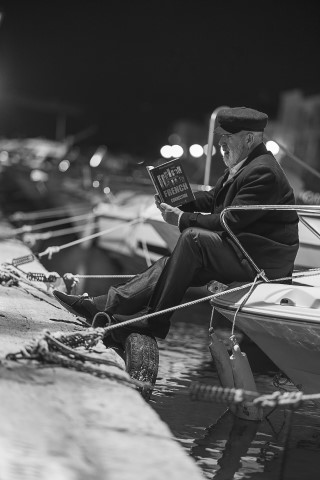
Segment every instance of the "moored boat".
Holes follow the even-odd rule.
[[[240,289],[231,284],[222,294],[211,300],[213,307],[234,325],[239,328],[266,353],[273,362],[289,377],[296,387],[307,393],[318,393],[320,386],[320,269],[294,271],[292,283],[289,283],[285,280],[257,282],[252,289],[250,285]],[[280,206],[277,208],[288,209],[296,209],[307,213],[308,207],[314,216],[318,207],[318,219],[320,214],[320,207],[311,206],[296,206],[288,207]],[[226,212],[225,210],[222,214],[222,221]],[[274,210],[276,206],[268,206]],[[260,208],[268,209],[267,205]]]

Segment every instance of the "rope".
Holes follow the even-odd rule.
[[[58,247],[56,246],[47,248],[44,252],[39,253],[38,256],[41,257],[45,255],[48,255],[50,260],[51,258],[53,253],[56,253],[64,249],[92,239],[112,232],[117,230],[128,226],[133,225],[141,221],[141,218],[137,218],[129,222],[124,225],[123,224],[115,226],[105,230],[86,236],[82,238],[65,244]]]
[[[312,394],[305,394],[301,391],[293,392],[283,392],[277,391],[270,394],[262,394],[255,392],[232,388],[225,388],[218,386],[212,386],[207,384],[203,384],[199,382],[193,382],[189,389],[189,394],[193,400],[212,401],[219,403],[224,403],[237,405],[244,404],[263,407],[288,406],[295,409],[300,407],[303,403],[316,400],[320,400],[320,393]]]
[[[250,287],[250,291],[246,295],[245,300],[246,302],[253,290],[254,286],[265,282],[258,280],[259,275],[257,275],[253,282],[247,283],[231,289],[228,289],[178,305],[164,309],[159,311],[153,312],[109,326],[105,328],[105,333],[114,330],[123,326],[127,326],[142,320],[144,320],[171,312],[217,298],[221,296],[239,291]],[[268,281],[271,283],[275,283],[289,280],[293,277],[296,278],[302,278],[308,276],[315,276],[320,274],[320,268],[316,268],[301,272],[294,272],[291,277],[284,277]],[[82,278],[131,278],[135,275],[101,275],[95,276],[83,275],[75,276],[75,277]],[[8,270],[11,274],[13,278],[24,281],[33,287],[37,288],[32,282],[14,275]],[[238,308],[236,314],[239,312],[240,308]],[[44,291],[42,289],[38,288],[38,290]],[[242,301],[240,307],[242,307]]]
[[[61,214],[70,212],[69,207],[61,207],[57,208],[53,208],[31,212],[16,212],[9,217],[10,222],[11,221],[32,220],[41,218],[45,218],[57,216],[61,215]],[[86,208],[78,206],[79,207],[73,207],[73,212],[77,211],[84,211]]]
[[[238,314],[241,309],[245,304],[248,300],[252,293],[257,282],[259,278],[264,278],[264,272],[262,272],[257,274],[249,290],[238,307],[234,315],[231,332],[231,337],[235,336],[234,335],[234,331],[236,319]]]
[[[98,345],[104,335],[104,330],[100,328],[92,329],[86,331],[66,334],[59,332],[52,334],[48,331],[44,331],[41,337],[37,340],[26,346],[18,352],[6,354],[6,359],[11,361],[26,360],[35,360],[39,362],[59,365],[66,368],[71,368],[83,372],[92,374],[101,378],[106,378],[120,382],[132,387],[140,389],[150,388],[150,383],[141,381],[131,378],[127,378],[112,372],[108,372],[100,367],[93,367],[90,363],[103,366],[109,366],[124,370],[119,364],[111,360],[95,356],[91,356],[75,350],[75,348],[82,347],[89,350]]]
[[[236,292],[258,284],[265,283],[264,281],[259,281],[256,276],[254,281],[243,285],[212,294],[208,296],[203,297],[178,305],[169,308],[154,312],[149,313],[136,318],[130,319],[117,324],[114,324],[110,326],[105,328],[106,333],[112,330],[114,330],[123,326],[127,326],[139,321],[148,319],[156,316],[161,315],[194,305],[203,302],[211,300],[227,294]],[[291,280],[291,277],[284,277],[277,279],[273,280],[269,280],[268,284],[269,283],[273,283]],[[320,267],[315,269],[311,269],[312,275],[320,275]],[[304,272],[303,273],[295,275],[295,278],[299,278],[305,276],[311,276]]]
[[[63,229],[56,230],[40,233],[34,233],[26,234],[24,238],[25,241],[40,240],[46,240],[51,238],[58,237],[66,235],[73,233],[77,233],[83,231],[85,226],[89,225],[87,224],[85,225],[75,225],[75,226]],[[93,222],[92,225],[94,225]]]
[[[75,278],[76,277],[80,279],[91,278],[102,278],[100,279],[108,278],[106,279],[113,278],[132,278],[136,276],[137,275],[130,274],[132,275],[89,275],[75,274]]]
[[[91,217],[93,217],[96,215],[93,213],[86,213],[86,214],[70,217],[63,218],[58,220],[45,222],[34,225],[23,225],[22,227],[14,229],[11,233],[13,234],[11,235],[16,235],[22,233],[28,233],[32,232],[36,230],[40,230],[45,228],[52,227],[65,224],[68,223],[82,220],[86,220]]]
[[[51,298],[51,294],[43,289],[39,287],[32,282],[27,279],[13,273],[12,271],[8,270],[7,271],[8,273],[11,277],[19,282],[20,281],[27,284],[27,285],[31,286],[42,293],[43,293],[50,296]]]
[[[247,285],[236,287],[226,291],[217,293],[197,299],[178,305],[154,312],[149,313],[136,318],[130,319],[117,324],[114,324],[110,326],[105,328],[106,333],[112,330],[126,326],[142,320],[148,319],[156,316],[161,315],[194,305],[203,302],[208,301],[221,295],[228,293],[235,292],[242,289],[246,288],[250,284],[245,284]]]

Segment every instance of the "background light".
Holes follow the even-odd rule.
[[[208,144],[206,144],[205,146],[204,144],[203,151],[204,149],[204,154],[207,155],[208,149]],[[212,156],[215,155],[216,151],[216,149],[214,145],[212,147]]]
[[[172,155],[173,157],[177,157],[178,158],[182,156],[184,152],[183,148],[179,145],[172,145],[171,149]]]
[[[194,144],[190,146],[189,151],[192,157],[193,156],[194,158],[198,158],[202,156],[204,152],[204,150],[202,146],[198,144]]]
[[[169,145],[164,145],[160,150],[161,156],[167,159],[172,157],[172,147]]]
[[[182,141],[181,137],[176,133],[171,133],[173,134],[169,135],[168,139],[171,144],[180,144]]]
[[[269,150],[273,155],[277,155],[275,154],[279,153],[280,148],[278,144],[274,141],[271,140],[266,142],[266,146],[267,150]]]
[[[103,158],[106,154],[107,150],[105,146],[100,146],[93,155],[90,160],[90,166],[94,168],[99,166]]]
[[[66,160],[63,160],[59,163],[58,168],[61,172],[64,172],[68,170],[70,166],[70,164],[69,160],[65,159]]]
[[[100,182],[98,180],[94,180],[92,185],[93,185],[94,188],[98,188],[100,186]]]
[[[48,174],[41,170],[35,169],[30,172],[30,179],[35,182],[44,182],[48,181]]]

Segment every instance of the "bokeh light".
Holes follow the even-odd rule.
[[[198,144],[192,144],[189,149],[190,155],[194,157],[194,158],[198,158],[202,156],[204,152],[204,150],[202,146]]]
[[[59,163],[58,168],[61,172],[65,172],[69,169],[70,165],[70,161],[66,159],[64,160],[63,160]]]
[[[266,142],[266,146],[267,150],[268,150],[274,155],[278,154],[280,149],[279,145],[274,141],[271,140]]]
[[[172,147],[169,145],[164,145],[160,150],[162,157],[168,159],[172,157]]]
[[[181,146],[176,144],[177,145],[172,145],[171,150],[173,158],[174,157],[179,158],[183,155],[184,151],[182,147]]]

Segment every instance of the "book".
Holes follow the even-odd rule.
[[[176,207],[195,200],[195,198],[186,175],[183,168],[181,160],[178,157],[165,163],[155,167],[151,166],[146,167],[156,190],[162,202],[170,205]]]

